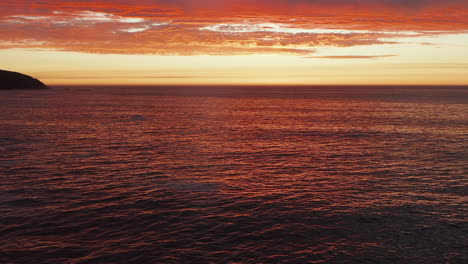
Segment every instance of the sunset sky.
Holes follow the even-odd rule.
[[[23,72],[34,76],[51,85],[58,84],[468,84],[468,0],[227,0],[103,0],[99,1],[75,0],[58,1],[54,0],[2,0],[0,4],[0,69]]]

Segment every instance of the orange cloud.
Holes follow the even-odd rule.
[[[99,53],[137,53],[193,55],[198,54],[247,54],[280,53],[306,55],[313,53],[316,47],[327,46],[344,47],[398,42],[389,40],[403,36],[408,37],[415,37],[427,34],[442,34],[468,31],[468,2],[464,0],[448,0],[444,1],[426,0],[405,1],[401,0],[345,0],[268,0],[251,1],[243,0],[220,1],[208,0],[198,0],[126,1],[122,0],[98,1],[13,1],[0,3],[0,48],[44,48]]]

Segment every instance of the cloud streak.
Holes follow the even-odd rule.
[[[398,55],[345,55],[341,56],[321,56],[309,57],[305,57],[307,58],[316,59],[314,58],[321,59],[375,59],[384,58],[395,57]]]

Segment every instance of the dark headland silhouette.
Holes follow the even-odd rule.
[[[16,72],[7,71],[3,70],[0,70],[0,90],[9,90],[40,89],[49,89],[46,85],[40,81],[30,76]]]

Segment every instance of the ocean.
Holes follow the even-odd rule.
[[[316,263],[468,263],[468,87],[418,86],[238,86],[64,86],[42,91],[0,91],[0,263],[48,263],[67,264],[90,263],[207,264]]]

